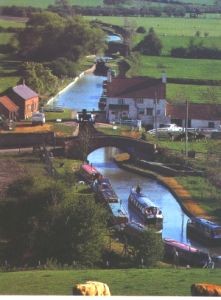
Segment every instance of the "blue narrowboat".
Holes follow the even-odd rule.
[[[192,236],[197,239],[205,243],[220,243],[221,241],[221,225],[215,223],[205,219],[196,217],[188,220],[187,225],[187,232],[188,236]]]
[[[145,195],[139,190],[132,188],[128,200],[128,205],[131,209],[137,213],[137,214],[142,220],[145,225],[155,225],[159,228],[160,227],[162,227],[163,218],[162,211]]]

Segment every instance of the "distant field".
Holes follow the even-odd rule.
[[[182,101],[187,100],[191,102],[198,103],[205,103],[212,102],[211,99],[215,99],[216,103],[217,103],[221,104],[221,87],[219,86],[208,86],[192,85],[170,84],[171,83],[167,84],[167,100],[172,101]]]
[[[13,5],[20,6],[30,6],[34,7],[47,8],[49,4],[50,5],[54,4],[56,2],[53,0],[0,0],[0,6],[9,6]],[[70,4],[74,5],[89,6],[102,6],[103,4],[103,0],[69,0]]]
[[[4,28],[12,27],[17,28],[21,28],[25,27],[25,22],[22,18],[18,18],[17,20],[14,18],[10,18],[8,19],[4,17],[0,16],[0,26]]]
[[[211,36],[215,37],[221,37],[221,19],[205,18],[194,19],[186,18],[169,18],[163,17],[159,18],[153,17],[128,17],[127,20],[136,28],[139,26],[144,26],[147,30],[152,26],[158,34],[167,36],[181,36],[179,37],[188,36],[194,36],[197,31],[201,31],[202,35],[206,32]],[[123,25],[125,19],[121,17],[104,17],[96,16],[96,20],[97,19],[110,24]],[[84,17],[90,19],[94,19],[94,17]]]
[[[10,33],[0,33],[0,46],[8,43],[12,37],[12,34]]]
[[[221,68],[221,60],[192,59],[185,59],[166,57],[145,56],[141,56],[140,67],[137,75],[142,76],[147,76],[160,77],[163,69],[167,73],[167,77],[174,78],[182,78],[197,79],[220,80],[221,78],[220,72]]]

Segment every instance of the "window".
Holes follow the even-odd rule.
[[[138,103],[143,104],[144,100],[143,102],[143,98],[137,98],[136,101]]]
[[[124,103],[124,99],[118,99],[118,103],[119,105],[123,105]]]
[[[215,126],[214,122],[208,122],[208,127],[210,128],[214,128]]]
[[[157,111],[157,115],[160,115],[161,112],[159,108]]]
[[[153,114],[153,108],[146,108],[146,115],[152,116]]]
[[[138,110],[138,114],[144,115],[144,108],[139,108]]]

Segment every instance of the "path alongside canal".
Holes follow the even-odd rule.
[[[209,219],[213,219],[213,217],[208,214],[201,206],[200,208],[200,204],[193,200],[190,194],[174,177],[164,176],[158,174],[154,172],[148,170],[142,169],[139,167],[126,163],[118,163],[119,167],[121,167],[133,172],[158,180],[161,183],[168,188],[178,201],[187,215],[192,216],[199,217],[203,217]]]

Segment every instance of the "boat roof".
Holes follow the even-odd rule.
[[[199,223],[200,223],[210,228],[211,229],[215,229],[220,228],[221,230],[221,226],[220,224],[216,224],[216,223],[210,221],[203,218],[192,218],[191,220],[196,222]]]
[[[99,173],[98,170],[89,164],[83,164],[82,167],[82,169],[86,171],[87,173],[93,175],[91,174],[95,174]]]
[[[115,203],[108,203],[111,209],[113,214],[115,215],[113,216],[123,216],[127,217],[127,214],[125,210],[119,202]]]
[[[170,246],[176,247],[180,249],[195,253],[196,252],[197,252],[201,251],[196,248],[184,243],[168,238],[165,238],[164,241],[167,244],[172,245]]]
[[[137,200],[138,200],[141,205],[144,205],[150,207],[156,207],[156,206],[147,196],[142,193],[139,193],[139,194],[134,190],[136,189],[132,189],[131,193],[133,193],[133,194]]]

